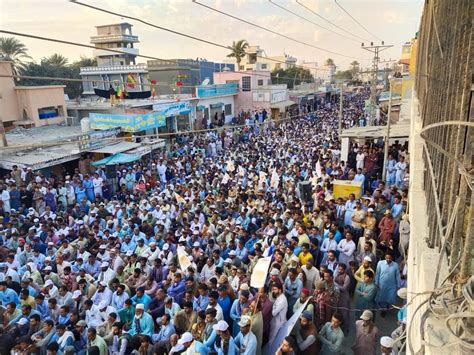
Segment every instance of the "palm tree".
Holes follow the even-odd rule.
[[[352,78],[354,79],[359,71],[360,67],[360,63],[357,61],[355,60],[350,63],[351,68],[350,70],[352,74]]]
[[[334,60],[332,58],[328,58],[327,60],[326,58],[325,65],[328,66],[335,66]]]
[[[62,55],[56,53],[48,57],[42,59],[41,62],[43,64],[48,64],[54,67],[64,67],[68,65],[68,59]]]
[[[14,75],[18,75],[22,73],[26,67],[26,63],[22,60],[27,59],[32,59],[27,53],[27,47],[17,39],[13,37],[0,37],[0,54],[7,59],[11,60],[13,73]]]
[[[232,52],[226,56],[230,58],[235,57],[237,64],[237,70],[239,70],[240,66],[241,60],[246,54],[246,50],[249,45],[246,40],[240,40],[236,42],[234,40],[231,46],[229,48]]]

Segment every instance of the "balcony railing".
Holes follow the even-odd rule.
[[[107,72],[125,72],[123,73],[132,72],[147,72],[147,64],[138,64],[136,65],[118,65],[102,66],[80,67],[80,74],[82,75],[89,74],[93,74]]]
[[[91,39],[91,43],[99,43],[116,42],[116,41],[123,42],[121,41],[130,42],[135,42],[133,43],[139,42],[138,37],[139,36],[132,35],[128,35],[122,34],[124,35],[106,35],[92,36]]]

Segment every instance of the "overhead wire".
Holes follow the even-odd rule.
[[[196,4],[200,6],[208,9],[214,12],[218,13],[236,20],[265,31],[281,37],[303,45],[322,51],[332,54],[348,58],[361,59],[355,57],[332,51],[322,47],[316,46],[311,44],[286,35],[265,27],[251,22],[242,18],[233,15],[215,8],[199,2],[196,0],[191,0]]]
[[[379,40],[383,40],[382,39],[378,37],[378,36],[371,32],[364,26],[354,17],[340,4],[339,4],[337,0],[334,0],[334,1],[339,8],[344,12],[355,22],[363,29],[369,34],[375,38]]]
[[[272,0],[269,0],[270,3],[286,12],[287,12],[305,21],[323,29],[327,31],[342,37],[349,40],[359,43],[359,41],[355,39],[339,33],[334,31],[315,22],[314,22],[307,18],[298,14],[297,13],[286,8],[276,3]]]
[[[84,3],[80,1],[70,0],[71,3],[89,8],[97,11],[102,12],[116,16],[136,21],[155,28],[198,41],[219,47],[228,50],[233,49],[229,46],[225,45],[193,36],[161,26],[155,24],[144,20],[140,18],[128,15],[129,14],[120,13],[99,7]],[[299,64],[295,64],[294,66],[310,70],[327,71],[331,71],[331,69],[323,68],[317,68],[303,65]],[[261,58],[266,60],[283,64],[287,64],[287,62],[274,58],[261,56],[256,56],[257,58]],[[344,56],[348,58],[354,58],[349,56]],[[206,6],[206,5],[198,3],[199,5]],[[338,55],[338,53],[333,53]]]
[[[369,40],[352,33],[349,31],[338,25],[310,8],[302,3],[301,0],[296,0],[296,3],[311,13],[320,18],[339,29],[342,31],[351,35],[365,41],[371,41]]]

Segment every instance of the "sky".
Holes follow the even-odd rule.
[[[330,29],[352,39],[348,39],[328,31],[283,10],[274,5],[268,0],[197,0],[205,4],[303,42],[337,53],[329,53],[279,36],[227,17],[195,4],[190,0],[82,0],[86,3],[139,18],[155,24],[228,46],[235,40],[245,39],[250,45],[258,45],[263,48],[268,56],[291,55],[301,61],[322,63],[328,58],[332,58],[339,69],[347,69],[353,60],[359,61],[363,69],[369,67],[372,54],[360,48],[362,39],[349,35],[347,31],[369,42],[381,43],[375,36],[394,46],[381,54],[381,60],[396,59],[400,57],[401,45],[412,38],[419,29],[423,0],[337,0],[341,5],[369,30],[370,35],[338,7],[333,0],[297,0],[346,31],[346,33],[300,6],[295,0],[271,0],[279,5],[304,17],[310,21]],[[136,46],[141,54],[164,58],[204,58],[210,60],[221,61],[226,58],[227,50],[173,34],[136,22],[100,12],[71,3],[67,0],[0,0],[0,29],[31,34],[89,44],[90,36],[97,34],[94,26],[124,22],[133,23],[133,34],[138,35],[140,42]],[[73,61],[83,55],[92,57],[92,49],[78,47],[18,37],[28,47],[30,56],[37,60],[58,52]],[[146,58],[137,58],[137,62],[146,62]]]

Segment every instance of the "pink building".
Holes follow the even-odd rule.
[[[8,77],[0,77],[0,118],[3,122],[5,129],[7,130],[16,126],[32,127],[37,127],[47,125],[63,123],[67,114],[64,92],[65,85],[37,86],[27,86],[29,87],[15,86],[14,78]],[[0,75],[12,75],[11,61],[0,61]]]
[[[237,72],[226,71],[214,73],[214,84],[226,84],[233,83],[237,84],[239,89],[238,94],[235,99],[235,111],[236,115],[243,110],[246,111],[265,110],[275,117],[279,116],[280,112],[284,112],[285,108],[295,103],[288,100],[288,92],[286,84],[272,85],[270,71],[245,71]]]

